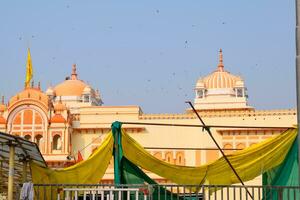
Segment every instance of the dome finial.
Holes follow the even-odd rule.
[[[73,64],[72,69],[71,80],[77,80],[77,75],[76,68],[76,64]]]
[[[219,52],[219,58],[218,71],[224,71],[223,58],[222,49],[220,49]]]

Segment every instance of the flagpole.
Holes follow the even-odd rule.
[[[297,104],[297,122],[299,128],[300,120],[300,54],[300,31],[299,27],[300,17],[299,13],[300,5],[300,0],[295,0],[296,14],[296,28],[295,32],[296,46],[296,86]],[[297,137],[298,143],[298,184],[300,184],[300,167],[299,163],[300,159],[300,130],[298,127],[298,133]]]

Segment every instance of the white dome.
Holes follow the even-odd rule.
[[[238,85],[242,85],[244,84],[242,79],[239,76],[233,75],[229,72],[224,70],[223,59],[222,50],[220,50],[219,55],[219,62],[217,70],[205,77],[199,79],[196,84],[196,88],[199,88],[204,87],[207,89],[233,89],[238,83]]]
[[[54,89],[50,86],[46,91],[46,94],[49,96],[54,96],[55,94],[55,93]]]

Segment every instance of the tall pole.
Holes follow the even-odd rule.
[[[300,26],[299,28],[300,18],[299,10],[300,8],[300,0],[296,0],[295,2],[296,12],[296,28],[295,32],[296,46],[296,86],[297,104],[297,115],[298,133],[297,137],[298,143],[298,164],[300,161],[300,127],[299,129],[300,121],[300,54],[299,56],[300,52]],[[298,169],[298,184],[300,184],[300,165],[297,166],[299,166]]]
[[[235,169],[232,165],[223,151],[213,136],[211,132],[209,127],[207,126],[206,125],[196,110],[193,105],[190,101],[185,102],[188,103],[197,117],[199,119],[203,126],[203,129],[206,130],[209,135],[221,153],[223,157],[228,164],[231,169],[240,182],[244,187],[248,195],[253,199],[255,199],[254,198],[249,191],[240,177]]]
[[[13,199],[14,179],[14,165],[15,159],[14,161],[15,155],[15,144],[11,143],[9,145],[9,164],[8,181],[8,200],[13,200],[14,198]]]

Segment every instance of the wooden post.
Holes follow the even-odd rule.
[[[14,165],[15,159],[14,161],[15,153],[15,144],[11,143],[9,143],[9,164],[8,181],[8,200],[13,200],[14,198],[13,199],[14,181]]]

